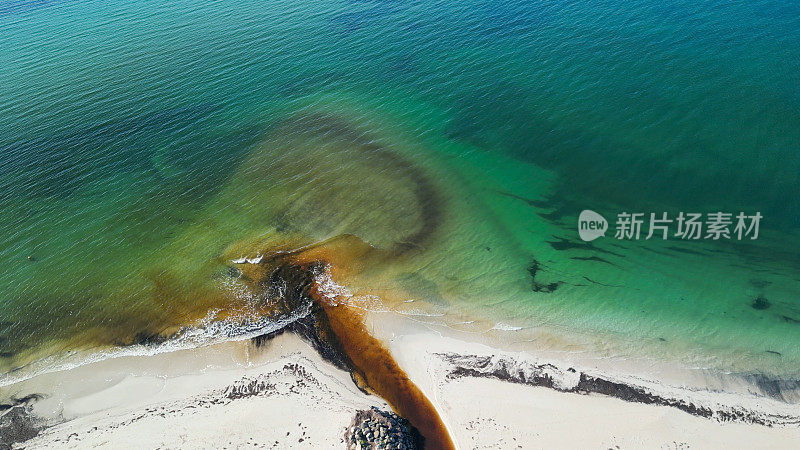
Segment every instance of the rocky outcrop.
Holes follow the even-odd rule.
[[[345,433],[345,440],[348,450],[382,449],[405,450],[423,449],[423,439],[419,432],[405,419],[392,412],[382,411],[374,407],[371,410],[359,410]]]
[[[35,396],[29,396],[24,399],[13,401],[14,404],[4,404],[0,405],[4,410],[0,415],[0,450],[11,449],[14,444],[24,442],[38,435],[40,431],[45,427],[42,421],[32,414],[29,402],[36,399]]]

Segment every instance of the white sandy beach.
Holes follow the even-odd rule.
[[[354,385],[349,375],[324,361],[305,343],[293,335],[281,335],[260,349],[247,341],[226,343],[204,348],[148,356],[116,358],[32,379],[24,383],[25,388],[41,391],[51,386],[57,388],[34,406],[34,412],[46,417],[63,418],[66,422],[45,430],[36,438],[24,443],[21,448],[233,448],[244,446],[262,448],[329,448],[342,447],[344,432],[356,410],[373,407],[389,408],[379,397],[365,395]],[[245,388],[242,392],[233,391],[234,386]]]
[[[800,439],[800,425],[772,427],[738,422],[722,422],[689,414],[673,407],[632,402],[597,394],[583,395],[489,378],[468,376],[453,378],[446,375],[454,367],[439,356],[444,353],[476,355],[501,360],[532,361],[532,355],[519,352],[505,352],[488,346],[445,337],[431,331],[388,338],[391,351],[408,374],[434,403],[459,447],[464,449],[557,448],[795,448]],[[797,417],[800,412],[796,406],[783,409]],[[525,371],[525,364],[520,364],[517,369]]]
[[[344,434],[356,411],[370,408],[391,409],[381,398],[361,392],[347,373],[324,361],[310,346],[294,335],[283,334],[259,348],[249,341],[231,342],[149,356],[127,356],[97,362],[66,371],[42,375],[5,388],[17,397],[37,392],[43,398],[30,404],[33,413],[54,425],[44,429],[37,437],[14,447],[23,448],[345,448]],[[531,362],[533,355],[505,352],[480,344],[460,341],[386,312],[371,319],[399,364],[435,406],[458,448],[794,448],[800,440],[800,425],[771,427],[741,422],[726,423],[686,413],[674,407],[636,403],[597,394],[585,395],[482,376],[449,376],[455,365],[441,355],[483,356]]]

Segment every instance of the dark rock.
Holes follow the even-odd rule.
[[[0,417],[0,450],[11,449],[14,444],[21,443],[33,438],[44,428],[42,421],[34,416],[31,412],[30,407],[25,405],[17,405],[12,407]]]
[[[555,291],[563,282],[562,281],[547,283],[543,283],[539,282],[536,278],[540,271],[540,263],[534,259],[531,264],[528,268],[528,271],[531,277],[532,289],[535,292],[551,293]]]
[[[758,310],[763,310],[768,309],[771,305],[771,304],[763,295],[759,295],[751,304],[751,308]]]
[[[272,272],[264,288],[267,298],[282,302],[281,308],[288,314],[293,311],[301,311],[305,309],[308,313],[289,323],[283,328],[254,337],[251,341],[257,346],[264,345],[273,338],[286,332],[293,332],[311,344],[313,348],[319,352],[322,357],[342,370],[351,371],[355,367],[347,356],[327,321],[327,316],[321,306],[312,300],[308,293],[308,289],[312,284],[319,270],[324,270],[324,266],[320,264],[312,264],[307,267],[302,267],[294,265],[281,265]]]
[[[411,450],[423,448],[423,439],[419,432],[405,419],[392,412],[384,411],[374,408],[358,411],[345,433],[345,440],[348,450],[375,449],[407,449]]]
[[[40,394],[33,393],[20,397],[16,397],[12,396],[6,403],[0,403],[0,411],[4,411],[15,407],[22,406],[26,406],[33,402],[38,401],[44,397]]]
[[[158,345],[164,342],[168,339],[168,336],[165,336],[158,333],[147,331],[141,331],[135,335],[132,343],[135,344],[147,346],[151,346]]]

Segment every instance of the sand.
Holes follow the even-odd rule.
[[[293,335],[283,334],[259,348],[249,341],[233,342],[149,356],[127,356],[93,363],[65,371],[42,375],[9,387],[18,396],[35,392],[44,396],[32,404],[32,412],[56,425],[46,428],[35,438],[16,446],[27,448],[345,448],[343,433],[357,411],[374,407],[389,410],[386,401],[357,389],[349,374],[322,360],[310,346]],[[385,343],[403,369],[434,405],[458,448],[793,448],[800,439],[800,425],[768,426],[739,422],[723,422],[690,414],[673,407],[632,402],[597,394],[587,395],[483,376],[453,376],[456,365],[442,355],[485,356],[531,361],[537,355],[499,350],[481,343],[460,340],[428,325],[421,325],[392,313],[370,314],[369,325]],[[766,400],[761,406],[768,410],[775,406]]]
[[[532,356],[523,352],[506,352],[484,345],[454,339],[433,331],[419,331],[408,335],[394,333],[389,346],[399,364],[435,405],[458,447],[463,449],[558,448],[726,448],[795,448],[800,440],[800,426],[796,420],[800,410],[797,406],[785,406],[781,411],[788,414],[794,413],[793,425],[772,427],[744,422],[725,422],[689,414],[674,407],[633,402],[596,394],[585,395],[491,378],[467,376],[459,377],[447,376],[455,368],[442,358],[441,354],[479,355],[529,361]],[[765,409],[771,410],[775,405],[765,400]],[[695,393],[697,402],[702,401],[702,395]]]
[[[66,422],[44,430],[38,437],[22,444],[22,448],[288,448],[343,448],[344,431],[358,410],[374,407],[388,410],[388,406],[380,397],[365,395],[353,384],[349,375],[324,361],[306,344],[293,335],[280,335],[263,348],[257,348],[249,342],[232,342],[206,348],[149,356],[121,358],[88,365],[57,375],[67,384],[84,386],[85,392],[67,394],[72,398],[54,398],[55,391],[35,406],[34,411],[51,417],[61,415]],[[26,388],[42,390],[44,380],[31,379]]]

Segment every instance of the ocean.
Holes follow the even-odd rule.
[[[504,333],[548,333],[553,343],[605,356],[675,360],[692,367],[794,380],[800,377],[800,45],[800,3],[775,1],[611,2],[345,0],[305,2],[274,1],[24,0],[0,3],[0,368],[6,377],[32,367],[45,371],[72,351],[97,352],[134,345],[155,346],[190,336],[199,346],[204,332],[228,339],[273,326],[285,318],[260,317],[256,300],[236,289],[237,258],[257,258],[261,250],[351,235],[388,255],[352,282],[354,289],[384,297],[390,309],[459,327],[490,325]],[[674,220],[667,237],[645,238],[651,212],[675,220],[680,213],[718,213],[740,214],[762,216],[758,237],[681,239]],[[578,237],[578,217],[582,210],[596,211],[610,223],[606,235],[590,242]],[[621,213],[642,213],[644,222],[641,238],[615,238],[614,228]]]

